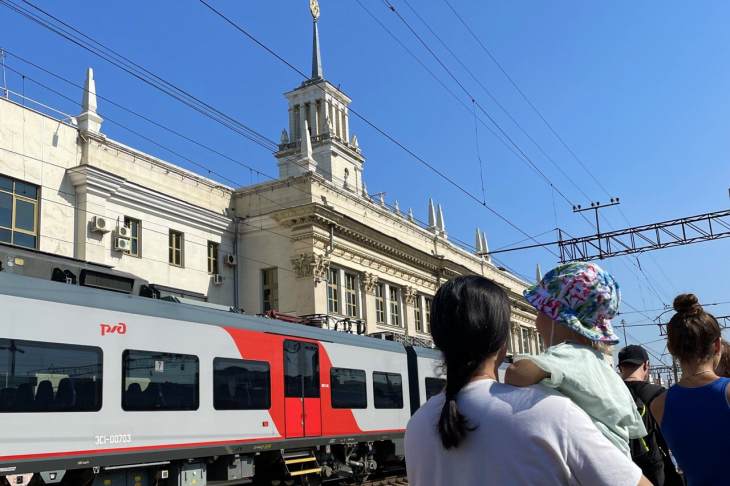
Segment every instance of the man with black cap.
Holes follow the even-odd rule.
[[[670,459],[668,449],[660,430],[649,409],[649,405],[653,399],[665,392],[664,388],[658,385],[648,383],[649,373],[649,357],[645,349],[638,345],[628,345],[619,352],[618,357],[620,375],[631,392],[648,433],[644,438],[630,440],[630,444],[632,459],[641,468],[644,475],[656,486],[668,486],[682,483]]]

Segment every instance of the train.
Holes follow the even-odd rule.
[[[331,477],[356,481],[403,465],[403,438],[407,422],[416,409],[445,386],[441,360],[438,350],[259,317],[89,288],[0,271],[0,482],[16,485],[48,484],[110,486],[261,484],[315,484]]]

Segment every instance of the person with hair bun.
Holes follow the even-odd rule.
[[[704,311],[695,294],[681,294],[674,299],[673,307],[676,312],[667,325],[668,341],[667,348],[681,366],[682,374],[680,380],[665,393],[653,401],[650,408],[689,486],[703,486],[730,484],[730,474],[727,468],[727,454],[730,446],[730,378],[720,377],[714,372],[722,357],[721,329],[715,317]]]
[[[499,285],[481,276],[461,276],[447,282],[438,290],[432,303],[431,328],[434,341],[443,355],[447,378],[445,390],[420,407],[408,423],[405,439],[406,465],[410,486],[549,485],[623,486],[650,485],[637,466],[597,430],[588,416],[568,399],[547,388],[536,386],[518,388],[497,382],[497,370],[506,354],[506,344],[510,331],[511,300]]]

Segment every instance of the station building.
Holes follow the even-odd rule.
[[[11,93],[0,99],[0,260],[3,270],[160,298],[175,298],[288,318],[298,316],[310,324],[430,344],[429,323],[432,297],[442,281],[461,274],[481,274],[503,285],[512,299],[511,352],[538,353],[542,342],[534,326],[535,312],[521,297],[527,283],[489,260],[485,235],[476,230],[476,251],[448,238],[443,207],[424,197],[429,223],[421,224],[412,213],[367,192],[365,181],[365,154],[350,129],[347,95],[324,78],[320,56],[317,26],[314,22],[312,77],[285,94],[288,112],[282,111],[282,120],[289,120],[275,155],[278,179],[246,187],[230,187],[106,137],[97,104],[96,83],[89,68],[79,114],[71,116]]]

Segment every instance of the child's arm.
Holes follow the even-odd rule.
[[[529,359],[522,359],[510,365],[505,372],[505,383],[515,386],[523,387],[536,384],[551,375],[539,367]]]

